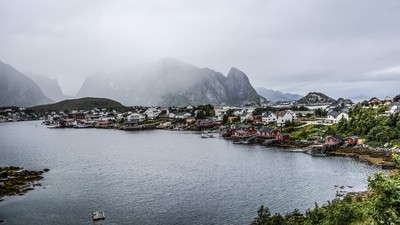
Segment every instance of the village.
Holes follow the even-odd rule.
[[[256,143],[264,145],[271,145],[285,147],[300,148],[314,155],[323,155],[328,151],[340,148],[364,148],[366,140],[354,134],[348,136],[334,135],[335,131],[330,135],[311,135],[305,136],[297,135],[303,129],[320,127],[329,130],[331,126],[350,119],[349,112],[355,105],[372,110],[379,110],[379,117],[387,117],[400,112],[400,102],[396,102],[389,98],[382,100],[374,98],[357,104],[341,99],[330,104],[320,105],[297,105],[293,103],[276,104],[260,107],[252,105],[240,107],[214,106],[206,105],[179,107],[130,107],[128,111],[122,112],[105,108],[94,108],[90,110],[50,111],[42,113],[34,112],[24,108],[9,108],[0,110],[0,121],[5,122],[41,119],[48,128],[73,128],[77,129],[88,128],[95,128],[129,130],[164,129],[176,131],[181,130],[190,130],[202,132],[201,137],[210,138],[216,135],[225,139],[231,140],[236,144],[249,144]]]

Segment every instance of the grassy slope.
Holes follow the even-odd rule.
[[[113,100],[102,98],[85,97],[85,98],[66,100],[57,103],[44,105],[35,106],[28,109],[41,112],[46,111],[54,111],[75,110],[79,110],[77,109],[85,110],[89,110],[95,108],[102,109],[100,108],[114,109],[120,111],[124,111],[128,108],[127,107],[122,105],[122,104]]]

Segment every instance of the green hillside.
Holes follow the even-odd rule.
[[[126,111],[127,107],[116,101],[109,99],[103,98],[85,97],[85,98],[65,100],[53,104],[41,105],[28,108],[34,111],[39,111],[41,112],[46,111],[50,111],[81,110],[90,110],[94,108],[103,109],[101,108],[114,109],[121,112],[122,111]]]

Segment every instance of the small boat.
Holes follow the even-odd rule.
[[[202,138],[213,138],[214,137],[212,133],[208,133],[207,130],[205,133],[204,131],[201,135]]]
[[[90,126],[85,124],[79,124],[72,127],[76,129],[83,128],[90,128]]]
[[[101,220],[105,220],[105,213],[102,211],[98,211],[100,212],[92,212],[92,218],[94,221]]]
[[[58,128],[62,127],[58,124],[54,125],[50,125],[46,127],[52,129],[54,128]]]

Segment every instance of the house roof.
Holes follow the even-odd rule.
[[[337,140],[344,141],[345,140],[342,136],[338,135],[332,135],[334,136],[330,136],[328,137],[332,137]]]
[[[261,115],[264,117],[269,117],[271,115],[275,115],[275,113],[271,112],[266,112]]]
[[[328,113],[328,115],[336,118],[341,114],[343,113],[348,114],[346,112],[338,111],[332,111]]]
[[[284,117],[286,113],[286,111],[279,111],[277,114],[278,117]]]
[[[288,133],[280,133],[281,136],[290,136],[290,134]]]
[[[273,128],[264,126],[260,129],[259,128],[259,132],[272,132],[272,131],[277,129]]]
[[[248,133],[246,131],[242,130],[237,130],[234,132],[239,133],[243,133],[241,134]]]
[[[355,140],[359,138],[358,136],[349,136],[351,137],[347,137]]]
[[[241,125],[240,128],[242,128],[246,129],[250,127],[252,125]]]

